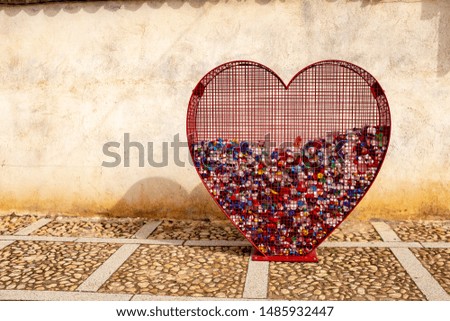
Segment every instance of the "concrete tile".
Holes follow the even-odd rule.
[[[383,241],[388,242],[393,242],[402,241],[386,222],[379,221],[375,221],[371,223],[377,232],[381,237]]]
[[[148,222],[137,231],[132,237],[132,238],[141,239],[145,239],[155,231],[158,226],[163,222],[161,221],[151,221],[149,222]]]
[[[0,301],[7,301],[5,300],[14,301],[129,301],[133,296],[129,294],[119,294],[97,293],[83,293],[79,292],[57,291],[37,291],[15,290],[0,290]]]
[[[216,240],[186,240],[183,245],[186,246],[211,246],[236,247],[234,246],[243,247],[241,246],[247,247],[245,246],[251,247],[252,245],[247,241],[236,241]]]
[[[269,277],[269,262],[259,261],[252,261],[250,256],[249,260],[246,279],[244,289],[243,298],[254,299],[266,299],[267,297]]]

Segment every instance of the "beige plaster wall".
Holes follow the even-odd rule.
[[[102,147],[108,140],[123,143],[125,133],[129,133],[131,140],[143,143],[154,142],[155,160],[161,159],[162,142],[172,142],[175,133],[185,142],[185,116],[191,91],[203,75],[216,66],[229,60],[244,59],[257,61],[274,70],[286,81],[307,64],[324,59],[343,59],[359,65],[374,75],[383,87],[390,102],[393,126],[391,144],[385,163],[374,185],[356,210],[354,216],[363,218],[450,217],[450,138],[450,1],[441,0],[405,1],[334,0],[312,1],[187,1],[169,0],[165,1],[54,4],[11,7],[0,5],[0,211],[34,212],[79,214],[144,215],[151,217],[221,217],[206,192],[192,166],[177,167],[173,160],[173,150],[169,147],[169,164],[165,167],[138,166],[137,150],[132,150],[130,167],[103,168],[102,162],[112,160],[103,154]],[[180,160],[188,163],[188,150],[181,150]]]

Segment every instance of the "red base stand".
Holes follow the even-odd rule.
[[[318,263],[318,259],[317,257],[316,250],[313,250],[313,251],[305,255],[301,256],[266,256],[255,250],[252,254],[252,260],[255,261],[265,261],[286,262],[297,262],[314,263]]]

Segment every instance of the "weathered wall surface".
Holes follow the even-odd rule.
[[[385,90],[391,106],[393,129],[390,149],[377,180],[356,211],[358,217],[411,217],[450,216],[450,28],[450,2],[445,0],[401,1],[288,1],[168,1],[53,4],[14,7],[0,6],[0,211],[34,211],[91,215],[102,214],[204,218],[218,214],[193,168],[188,165],[188,148],[181,148],[180,158],[187,166],[176,166],[170,142],[177,133],[185,141],[185,116],[191,91],[202,76],[216,66],[229,60],[244,59],[257,61],[275,70],[286,82],[305,65],[324,59],[343,59],[363,67],[376,77]],[[123,158],[124,133],[129,133],[131,141],[154,143],[154,160],[161,160],[163,142],[169,142],[168,167],[139,166],[137,148],[132,149],[130,167],[124,167]],[[120,142],[121,166],[110,168],[102,166],[102,162],[113,160],[103,154],[102,147],[108,141]]]

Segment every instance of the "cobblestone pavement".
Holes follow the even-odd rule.
[[[446,242],[450,242],[450,221],[443,222],[439,221],[425,221],[413,222],[410,221],[406,222],[391,222],[390,225],[398,235],[402,241],[410,241],[431,242],[435,242],[439,241]]]
[[[251,246],[229,222],[181,221],[152,221],[141,218],[132,219],[55,217],[35,215],[10,215],[0,216],[0,300],[153,300],[228,299],[307,300],[450,300],[450,221],[427,221],[375,222],[345,221],[318,250],[319,263],[256,262],[251,260]]]
[[[165,221],[148,237],[152,239],[171,239],[194,240],[243,240],[245,239],[239,231],[235,228],[231,222],[225,221],[212,222],[192,221]]]
[[[447,293],[450,293],[450,248],[442,249],[435,249],[415,248],[417,249],[412,249],[413,253],[418,257],[420,261],[433,276],[437,280]]]
[[[100,290],[100,292],[121,293],[144,293],[156,295],[190,296],[199,297],[205,296],[238,298],[242,296],[250,251],[248,247],[191,247],[169,246],[142,245],[111,277]]]
[[[13,214],[5,216],[0,216],[0,234],[4,235],[8,235],[13,234],[20,230],[20,229],[24,228],[34,222],[37,221],[37,217],[32,215],[20,216]]]
[[[425,296],[421,292],[410,277],[391,253],[389,249],[383,248],[326,248],[319,251],[318,255],[322,258],[320,264],[293,264],[276,262],[271,265],[269,288],[269,297],[275,299],[282,299],[289,298],[303,300],[391,300],[397,299],[404,300],[424,300]]]
[[[330,236],[327,240],[332,241],[346,241],[350,242],[365,241],[380,241],[382,240],[380,236],[369,222],[351,221],[344,221]]]
[[[120,246],[116,244],[100,243],[47,242],[40,242],[32,241],[30,242],[18,241],[5,248],[0,253],[0,289],[5,289],[10,290],[14,289],[39,290],[54,290],[73,291]]]
[[[128,238],[132,236],[145,224],[145,220],[141,219],[116,219],[112,220],[101,218],[103,219],[90,219],[68,218],[60,218],[50,222],[41,228],[35,231],[32,235],[51,236],[72,236],[83,237]]]

